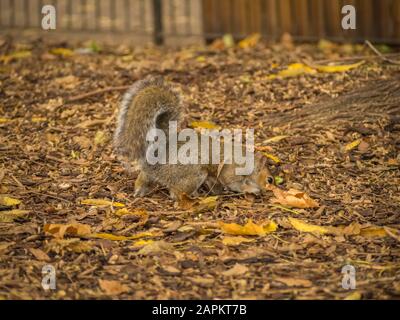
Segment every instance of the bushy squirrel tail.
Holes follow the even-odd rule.
[[[116,154],[126,158],[127,160],[139,163],[146,159],[146,152],[148,145],[146,138],[147,133],[152,129],[156,128],[161,129],[167,132],[169,121],[179,121],[181,114],[181,103],[179,95],[166,85],[161,77],[150,77],[135,82],[132,86],[125,94],[120,105],[119,113],[117,119],[117,126],[114,135],[114,146]]]

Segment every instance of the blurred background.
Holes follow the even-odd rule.
[[[379,43],[400,44],[400,0],[0,0],[0,24],[1,32],[16,35],[42,34],[59,39],[63,37],[76,38],[80,40],[101,38],[101,40],[108,42],[128,41],[134,45],[152,42],[158,44],[180,44],[209,42],[225,34],[232,34],[235,39],[243,38],[250,34],[257,33],[267,40],[279,40],[284,33],[288,33],[297,41],[313,41],[323,38],[335,41],[360,42],[366,39]],[[47,4],[55,5],[57,12],[57,30],[41,31],[41,7]],[[357,11],[357,30],[343,30],[341,26],[342,7],[347,4],[354,5]]]

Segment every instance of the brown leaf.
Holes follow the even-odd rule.
[[[281,190],[280,188],[273,186],[268,186],[273,192],[276,198],[272,198],[271,201],[273,203],[278,203],[282,205],[286,205],[291,207],[302,208],[313,208],[319,206],[318,202],[312,199],[305,193],[301,191],[294,189],[290,189],[287,191]]]
[[[224,275],[227,276],[237,276],[245,274],[249,269],[249,268],[244,265],[236,263],[232,268],[221,273]]]
[[[55,237],[56,238],[62,239],[64,235],[81,236],[86,236],[91,234],[91,227],[88,225],[77,223],[72,223],[68,224],[46,224],[44,227],[44,232]]]
[[[312,286],[312,282],[306,279],[292,278],[277,277],[275,280],[283,283],[287,286],[292,287],[310,287]]]
[[[41,249],[31,248],[29,250],[36,259],[41,261],[45,261],[47,262],[51,260],[49,256],[43,251]]]
[[[118,295],[122,293],[128,292],[130,290],[128,286],[125,285],[118,281],[110,280],[105,280],[99,279],[99,284],[101,289],[108,295]]]

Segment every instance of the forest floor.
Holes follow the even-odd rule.
[[[364,85],[395,78],[400,66],[380,59],[365,45],[338,45],[322,41],[319,45],[294,45],[289,41],[270,46],[260,44],[224,49],[220,42],[208,47],[175,49],[105,47],[97,53],[97,46],[75,51],[65,43],[49,46],[41,41],[17,43],[5,38],[0,41],[0,289],[1,299],[82,299],[105,298],[134,299],[393,299],[400,298],[400,136],[398,126],[390,122],[390,116],[375,110],[378,118],[368,117],[355,123],[350,118],[339,125],[325,123],[296,126],[296,116],[289,122],[275,120],[308,108],[320,101],[331,101]],[[264,196],[222,195],[210,204],[185,210],[176,207],[162,188],[145,198],[134,198],[133,193],[136,174],[127,173],[112,152],[111,140],[115,124],[115,116],[122,93],[122,88],[85,97],[81,95],[101,88],[127,86],[149,74],[162,75],[181,91],[189,121],[210,121],[224,128],[255,128],[257,146],[262,146],[269,154],[269,162],[282,190],[293,188],[303,191],[320,204],[315,208],[292,208],[271,203],[272,194],[269,190]],[[307,61],[317,64],[327,64],[326,59],[353,64],[360,55],[366,62],[345,72],[312,72],[303,66],[296,76],[292,72],[271,78],[290,64]],[[235,234],[226,233],[223,223],[246,224],[250,219],[257,225],[273,221],[277,226],[276,230],[251,236],[239,231]],[[56,290],[43,290],[42,285],[42,267],[52,265],[56,273]],[[342,268],[347,265],[355,267],[356,289],[344,290]],[[93,199],[110,200],[113,204],[98,205]],[[297,226],[293,221],[309,224]],[[356,56],[353,61],[342,58]],[[335,232],[325,231],[336,226]],[[378,101],[388,97],[378,95]],[[119,203],[128,210],[120,210]]]

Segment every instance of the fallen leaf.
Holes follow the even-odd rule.
[[[360,139],[358,139],[352,142],[347,144],[344,148],[346,151],[350,151],[356,147],[360,144],[362,140]]]
[[[99,146],[104,145],[107,141],[107,136],[105,132],[103,131],[97,131],[95,135],[94,142],[94,144]]]
[[[251,242],[255,240],[247,238],[240,236],[226,236],[222,239],[222,243],[225,245],[230,246],[234,246],[239,245],[242,243],[247,242]]]
[[[44,228],[44,232],[55,237],[56,238],[60,238],[60,239],[64,238],[65,235],[80,236],[87,236],[91,234],[91,227],[88,225],[77,223],[72,223],[68,224],[45,224]]]
[[[157,254],[161,252],[171,250],[173,247],[173,245],[162,240],[158,241],[155,241],[146,245],[142,248],[139,250],[138,254],[141,255],[152,255]]]
[[[192,121],[190,125],[191,125],[192,128],[209,129],[214,129],[219,130],[221,127],[212,122],[208,121]]]
[[[245,274],[249,269],[249,268],[244,265],[236,263],[231,269],[224,271],[221,273],[225,276],[237,276]]]
[[[13,209],[15,210],[0,211],[0,222],[7,223],[12,222],[27,215],[30,212],[27,210]]]
[[[263,155],[268,158],[275,162],[275,163],[279,164],[281,161],[278,157],[274,155],[269,153],[263,152]]]
[[[364,237],[370,238],[379,237],[383,237],[387,236],[387,232],[385,231],[384,227],[379,227],[373,226],[371,227],[367,227],[360,230],[360,235]]]
[[[320,72],[328,73],[343,72],[353,69],[358,67],[364,63],[364,61],[361,61],[356,63],[347,65],[313,65],[313,69],[314,68]]]
[[[15,206],[21,204],[21,201],[17,199],[5,196],[0,196],[0,205],[9,206]]]
[[[255,47],[258,43],[261,38],[261,34],[257,33],[256,33],[249,35],[249,36],[242,40],[238,43],[238,46],[243,49]]]
[[[291,207],[302,208],[312,208],[320,206],[316,201],[311,198],[305,193],[301,191],[294,189],[290,189],[287,191],[282,190],[279,188],[272,186],[267,186],[273,191],[275,198],[272,198],[271,201],[273,203],[278,203],[282,205],[286,205]]]
[[[14,52],[8,55],[1,55],[0,58],[0,62],[8,63],[9,62],[15,60],[23,59],[26,58],[31,57],[31,53],[32,52],[24,50],[26,51],[20,51]]]
[[[31,248],[29,250],[36,259],[40,261],[45,261],[47,262],[51,260],[49,256],[43,251],[41,249]]]
[[[323,227],[315,225],[309,224],[301,220],[290,217],[288,219],[293,227],[297,230],[303,232],[308,232],[312,233],[325,234],[330,232],[328,228]]]
[[[283,78],[292,77],[304,74],[314,74],[318,72],[314,69],[304,64],[300,63],[294,63],[292,64],[291,64],[285,69],[281,71],[276,74],[274,74],[267,76],[267,80],[270,80],[278,78]]]
[[[154,240],[148,239],[150,240],[145,240],[144,239],[134,242],[132,246],[136,248],[138,247],[142,247],[146,245],[150,244],[154,242]]]
[[[221,229],[224,233],[235,235],[256,235],[263,236],[276,230],[277,229],[277,225],[273,222],[272,221],[267,223],[263,225],[258,225],[254,223],[250,218],[247,223],[243,226],[239,225],[235,223],[229,223],[219,222]]]
[[[284,283],[286,286],[291,287],[310,287],[312,286],[312,282],[306,279],[292,278],[276,277],[274,280]]]
[[[125,205],[121,203],[102,199],[86,199],[81,201],[81,204],[95,206],[109,206],[120,207],[124,207]]]
[[[108,295],[118,295],[122,293],[128,292],[130,290],[128,286],[125,285],[118,281],[110,280],[105,280],[99,279],[99,284],[101,289]]]
[[[263,143],[271,143],[278,142],[290,136],[286,135],[280,135],[278,136],[272,137],[264,141]]]
[[[345,297],[344,300],[361,300],[362,298],[362,294],[360,292],[356,291],[353,292]]]
[[[75,54],[74,53],[72,50],[65,48],[54,48],[50,50],[50,53],[54,55],[65,57],[69,57]]]
[[[108,233],[95,233],[90,235],[90,237],[95,238],[105,239],[115,241],[121,241],[134,240],[145,237],[151,237],[156,235],[150,232],[143,232],[130,236],[116,235]]]

